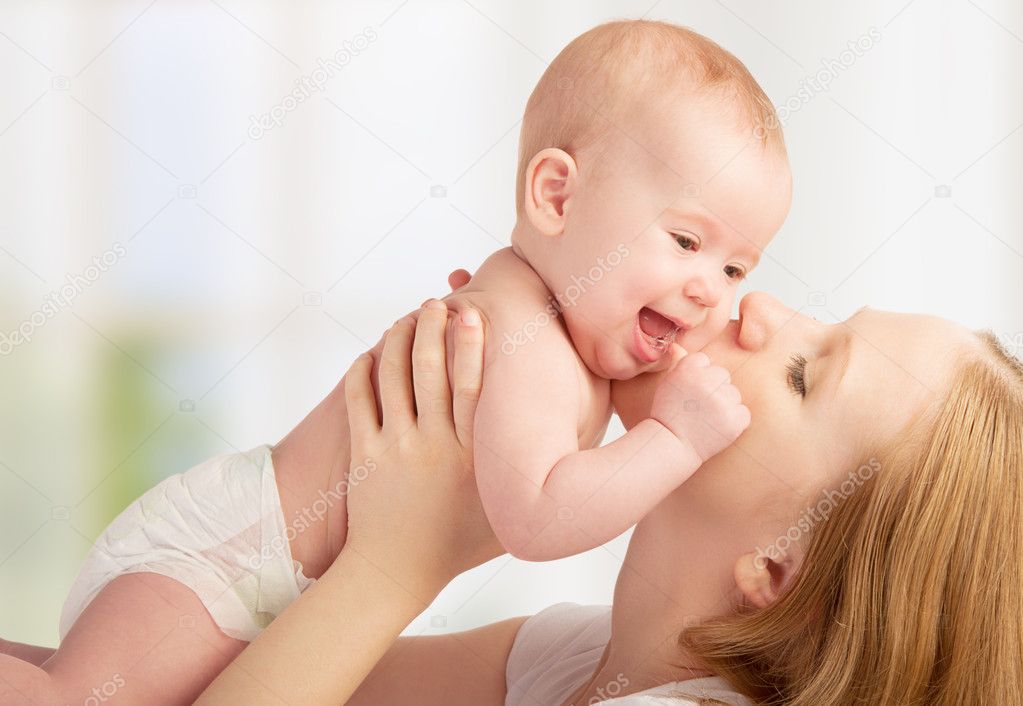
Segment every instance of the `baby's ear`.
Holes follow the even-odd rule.
[[[758,608],[764,608],[775,602],[794,577],[798,562],[792,557],[777,554],[773,557],[768,553],[758,551],[745,554],[738,558],[734,567],[734,574],[736,585],[746,602]]]
[[[555,236],[563,234],[569,201],[577,190],[578,174],[576,162],[573,157],[563,150],[555,148],[546,148],[537,153],[530,162],[526,170],[525,211],[533,227],[543,235]]]

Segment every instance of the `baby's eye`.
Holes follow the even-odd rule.
[[[743,280],[747,274],[744,268],[738,265],[727,265],[724,269],[727,277],[732,280],[737,282]]]
[[[691,252],[697,251],[699,247],[699,241],[692,235],[678,233],[680,234],[672,234],[676,241],[682,249]]]

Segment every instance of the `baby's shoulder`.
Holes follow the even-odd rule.
[[[480,311],[487,325],[488,347],[499,346],[501,352],[508,355],[535,344],[549,353],[551,348],[564,350],[567,355],[575,358],[575,351],[560,315],[557,301],[537,275],[516,257],[494,258],[488,260],[467,286],[446,297],[449,307],[457,311],[466,307],[473,307]]]

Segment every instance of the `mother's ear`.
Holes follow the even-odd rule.
[[[794,577],[797,567],[797,561],[790,556],[780,556],[772,558],[760,551],[746,554],[738,558],[734,566],[734,577],[738,588],[746,602],[758,608],[764,608],[775,602]]]
[[[525,200],[524,207],[526,215],[534,228],[543,235],[556,236],[563,232],[569,201],[576,192],[578,185],[578,172],[576,163],[573,157],[563,150],[556,148],[544,148],[533,157],[526,170]]]

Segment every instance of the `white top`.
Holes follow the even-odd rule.
[[[508,658],[506,671],[507,691],[505,706],[559,706],[593,676],[611,633],[611,608],[607,606],[582,606],[572,603],[561,603],[550,607],[531,617],[520,627]],[[621,675],[619,679],[602,686],[602,692],[608,699],[599,703],[613,706],[698,706],[701,698],[714,699],[735,706],[752,706],[752,702],[731,689],[723,679],[712,677],[670,683],[659,687],[617,698],[628,687],[627,676]]]

